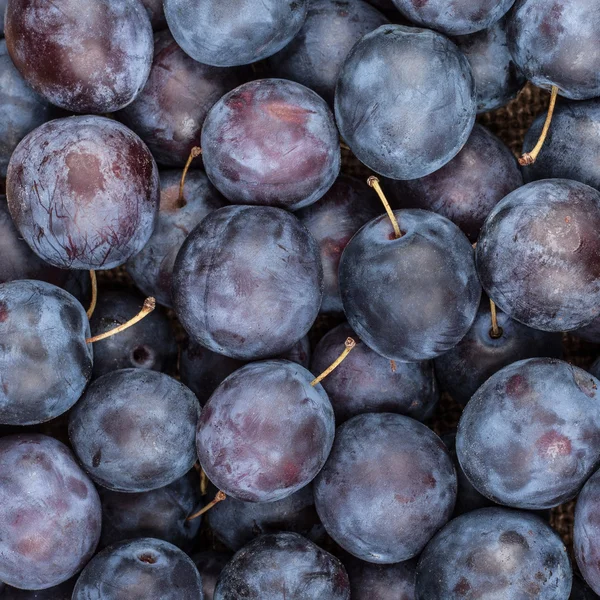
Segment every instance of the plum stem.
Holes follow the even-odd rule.
[[[330,366],[311,382],[311,386],[315,386],[319,383],[339,366],[344,360],[350,352],[356,345],[355,339],[348,337],[345,342],[345,346],[344,350],[341,354]]]
[[[178,202],[180,208],[184,205],[184,189],[185,181],[188,171],[193,160],[197,157],[202,154],[202,148],[195,146],[191,150],[183,170],[182,176],[180,180]]]
[[[91,289],[92,295],[91,302],[86,314],[89,320],[91,318],[95,310],[97,302],[97,279],[96,274],[94,270],[90,270]]]
[[[99,334],[90,338],[86,339],[86,343],[94,343],[113,336],[125,330],[134,325],[143,319],[155,309],[156,305],[156,300],[152,297],[150,297],[145,300],[142,308],[138,314],[124,324],[120,325],[113,329],[101,334]]]
[[[503,332],[502,328],[498,326],[497,316],[497,312],[495,303],[490,298],[490,304],[491,320],[492,326],[489,333],[490,337],[494,339],[498,339],[502,336]]]
[[[345,150],[350,151],[350,148],[345,142],[341,141],[340,143],[340,147]]]
[[[218,491],[214,499],[200,510],[188,517],[186,520],[190,521],[202,515],[208,511],[217,504],[222,501],[226,499],[225,493],[221,491]]]
[[[396,239],[402,237],[402,233],[395,215],[390,206],[388,201],[383,192],[379,182],[378,178],[374,176],[370,176],[367,180],[368,185],[374,189],[382,202],[388,216],[392,224],[394,231]]]
[[[558,87],[552,85],[550,103],[545,122],[541,133],[537,143],[531,151],[522,155],[518,161],[521,166],[527,166],[533,164],[536,160],[543,146],[550,128],[556,103],[558,92]]]

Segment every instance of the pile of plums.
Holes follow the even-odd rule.
[[[598,355],[600,340],[600,3],[590,0],[0,0],[0,392],[0,600],[589,600],[600,597],[600,359],[586,370],[567,362],[563,341],[579,338]],[[514,100],[528,81],[550,97],[550,109],[536,119],[525,137],[521,159],[475,119]],[[550,524],[550,510],[576,498],[571,554]]]

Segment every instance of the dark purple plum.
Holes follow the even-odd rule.
[[[444,217],[428,211],[413,209],[394,211],[403,235],[396,240],[390,219],[385,214],[371,221],[356,234],[345,248],[340,262],[339,281],[342,300],[349,324],[363,342],[380,355],[389,359],[403,361],[421,361],[431,359],[449,350],[457,344],[469,330],[475,318],[480,300],[481,290],[474,264],[473,250],[467,238],[456,225]]]
[[[354,178],[342,175],[336,181],[330,189],[318,202],[298,211],[296,215],[311,233],[319,244],[324,276],[324,291],[321,312],[328,313],[343,313],[343,307],[339,291],[338,278],[339,262],[343,251],[350,239],[363,225],[383,212],[383,208],[370,188],[364,182]]]
[[[393,179],[412,179],[425,176],[439,169],[456,155],[466,142],[475,122],[476,108],[475,84],[468,61],[453,43],[440,34],[428,30],[398,25],[384,25],[363,37],[352,49],[341,70],[335,93],[335,108],[336,120],[342,137],[359,160],[376,172]]]
[[[318,245],[312,236],[296,217],[283,210],[271,207],[231,206],[213,211],[193,230],[180,249],[173,271],[173,301],[178,318],[192,339],[214,352],[242,360],[249,360],[279,355],[305,336],[318,315],[322,296],[323,277]]]
[[[268,502],[282,499],[301,489],[314,479],[323,466],[332,447],[335,430],[334,414],[326,394],[321,385],[311,386],[312,374],[300,365],[284,360],[271,360],[248,364],[235,372],[219,385],[204,408],[199,421],[196,442],[201,466],[212,483],[227,495],[241,500],[253,502]]]
[[[167,27],[166,19],[164,13],[163,4],[162,0],[141,0],[149,16],[152,26],[155,31],[161,30]]]
[[[573,581],[573,585],[571,593],[569,600],[598,600],[600,597],[596,595],[586,583],[574,572]]]
[[[531,329],[512,319],[497,309],[497,322],[501,333],[500,337],[495,337],[492,328],[490,305],[488,299],[483,297],[475,322],[464,338],[451,350],[435,359],[435,371],[441,388],[450,393],[454,400],[461,404],[466,404],[484,382],[502,368],[519,360],[540,357],[562,358],[562,338],[560,334]]]
[[[158,163],[165,165],[184,166],[193,147],[200,145],[200,135],[203,122],[210,108],[227,92],[242,84],[244,80],[239,70],[214,67],[197,62],[188,56],[175,42],[169,31],[163,31],[155,35],[153,64],[146,84],[136,99],[118,114],[118,118],[138,134],[148,146]]]
[[[350,556],[344,560],[350,583],[351,595],[352,600],[416,600],[415,590],[416,580],[416,560],[387,565],[379,565],[363,561]]]
[[[154,310],[139,323],[114,336],[94,343],[93,377],[97,378],[109,372],[127,368],[141,368],[170,373],[176,365],[178,352],[174,334],[167,318],[160,310]],[[91,334],[95,336],[111,330],[127,322],[131,317],[139,312],[144,303],[143,297],[124,291],[108,291],[100,294],[96,308],[90,322]]]
[[[274,76],[298,82],[317,92],[332,106],[337,79],[343,64],[352,47],[366,34],[389,22],[384,15],[362,0],[309,0],[307,19],[298,34],[284,49],[270,57],[267,64],[269,69]]]
[[[420,558],[417,571],[416,599],[421,600],[457,600],[481,598],[496,598],[504,600],[567,600],[571,589],[572,573],[567,551],[556,532],[537,516],[523,511],[515,511],[499,507],[481,509],[464,515],[451,521],[429,543]]]
[[[534,509],[551,508],[573,498],[600,462],[600,406],[597,395],[600,382],[584,370],[553,358],[534,358],[517,362],[497,372],[482,385],[466,406],[459,423],[456,439],[456,452],[465,474],[479,492],[498,503],[517,508]]]
[[[221,382],[235,371],[245,365],[247,362],[231,358],[211,351],[189,339],[182,348],[180,356],[180,371],[181,381],[195,393],[202,406],[204,406],[212,394]],[[306,368],[310,366],[310,346],[309,339],[305,336],[294,345],[291,349],[277,357],[297,363]]]
[[[69,436],[74,450],[85,469],[96,483],[113,490],[127,492],[144,492],[167,486],[187,473],[196,460],[194,440],[200,409],[198,402],[191,391],[167,375],[146,369],[125,369],[106,374],[93,382],[71,413],[69,424]]]
[[[192,555],[192,558],[201,576],[204,596],[204,600],[214,600],[214,593],[220,574],[225,566],[231,560],[231,555],[226,553],[211,551],[204,551]]]
[[[0,284],[0,423],[12,425],[26,425],[46,422],[64,413],[78,401],[91,377],[93,357],[92,345],[86,343],[86,338],[90,337],[90,329],[85,309],[71,294],[49,283],[30,280],[20,280]]]
[[[78,572],[93,555],[100,536],[101,518],[100,500],[92,483],[78,465],[69,449],[57,440],[43,435],[25,434],[0,438],[0,525],[2,532],[0,543],[0,578],[10,586],[32,590],[49,588],[66,581]]]
[[[431,416],[440,398],[432,361],[416,362],[395,362],[380,356],[363,343],[359,343],[338,367],[321,382],[334,408],[337,426],[357,414],[376,412],[400,413],[421,421],[425,420]],[[327,333],[316,346],[310,368],[315,375],[323,372],[338,357],[346,339],[350,337],[356,340],[356,334],[347,323],[343,323]]]
[[[432,536],[451,516],[456,498],[457,484],[454,466],[443,442],[427,427],[408,417],[391,413],[375,414],[371,413],[355,416],[337,429],[332,452],[315,482],[315,506],[327,533],[343,548],[358,558],[369,562],[387,564],[405,561],[418,555]]]
[[[395,5],[402,15],[417,25],[437,30],[449,35],[464,35],[487,29],[503,17],[512,6],[516,0],[393,0]]]
[[[528,80],[540,87],[557,86],[560,95],[577,100],[591,99],[600,95],[600,12],[596,3],[588,0],[555,0],[550,4],[545,0],[517,0],[510,15],[508,31],[509,48],[515,62]]]
[[[178,200],[181,172],[176,170],[160,171],[160,206],[157,225],[151,237],[143,249],[129,260],[126,267],[138,288],[145,294],[156,298],[157,302],[168,307],[172,306],[171,285],[173,266],[179,250],[189,233],[211,212],[228,204],[209,182],[205,174],[200,171],[191,171],[186,176],[182,201]]]
[[[534,164],[523,168],[525,179],[531,181],[549,178],[564,178],[579,181],[600,190],[600,164],[597,158],[600,153],[600,99],[587,101],[562,101],[556,107],[548,135]],[[540,135],[546,116],[541,114],[534,122],[524,138],[523,151],[528,153],[535,145]]]
[[[79,116],[51,121],[39,127],[25,137],[12,155],[7,174],[7,193],[9,210],[23,238],[42,259],[56,267],[74,269],[110,269],[120,265],[143,248],[154,230],[159,202],[159,180],[157,167],[148,149],[136,135],[123,125],[113,120],[96,116]]]
[[[476,260],[479,277],[483,288],[500,309],[510,317],[530,327],[546,331],[566,331],[583,327],[599,315],[600,298],[600,193],[587,185],[566,179],[548,179],[527,184],[508,195],[492,210],[481,231],[476,250]]]
[[[28,86],[14,66],[7,52],[5,40],[0,40],[0,109],[2,113],[2,119],[0,119],[0,177],[6,177],[7,168],[11,154],[23,137],[40,125],[53,117],[53,111],[51,106]],[[3,8],[0,3],[0,22],[3,22]]]
[[[280,79],[262,79],[242,85],[224,96],[212,108],[205,119],[201,137],[202,155],[207,175],[216,188],[232,203],[267,205],[295,210],[314,203],[332,186],[339,173],[341,160],[339,136],[332,113],[324,100],[311,90],[297,83]]]
[[[306,17],[308,0],[264,0],[259,3],[249,0],[164,0],[164,11],[170,29],[179,46],[196,61],[206,64],[222,67],[229,67],[248,64],[261,60],[275,53],[288,44],[300,30]]]
[[[185,475],[167,486],[143,493],[122,493],[99,487],[99,492],[102,504],[102,532],[100,542],[101,548],[125,540],[144,537],[151,537],[167,541],[186,551],[192,550],[202,519],[198,517],[188,522],[187,517],[194,513],[203,503],[200,491],[200,478],[193,468]]]
[[[584,578],[597,594],[600,594],[600,471],[598,471],[587,481],[578,498],[575,511],[574,528],[574,552],[577,563]]]
[[[459,226],[471,242],[476,242],[483,223],[496,204],[511,192],[523,185],[523,178],[515,157],[502,141],[482,126],[476,124],[467,142],[458,154],[447,164],[435,172],[422,178],[405,181],[390,181],[388,186],[395,198],[397,208],[419,208],[435,212],[449,219]]]
[[[148,15],[139,0],[87,0],[84,11],[78,0],[8,0],[5,24],[5,33],[8,50],[15,65],[27,82],[40,94],[53,104],[70,111],[84,113],[109,113],[124,107],[134,99],[146,82],[152,61],[152,29]]]
[[[214,506],[207,514],[209,526],[217,538],[230,550],[237,551],[259,535],[285,531],[298,533],[315,541],[322,537],[323,530],[314,506],[313,486],[310,484],[284,499],[272,502],[246,502],[232,498],[228,498]]]
[[[0,597],[3,600],[71,600],[72,593],[77,577],[53,587],[42,590],[26,590],[8,587],[1,591],[0,589]]]
[[[224,568],[218,581],[213,600],[279,600],[287,597],[299,600],[325,599],[330,600],[350,600],[350,589],[347,574],[341,562],[330,554],[296,533],[279,533],[259,537],[240,550]]]
[[[203,600],[202,583],[201,578],[192,560],[183,552],[175,546],[167,542],[151,538],[142,538],[118,543],[97,554],[81,573],[74,590],[72,600],[148,600],[152,599],[169,600]]]
[[[467,35],[453,37],[454,41],[467,58],[471,66],[476,87],[477,103],[477,112],[481,113],[501,108],[514,99],[526,83],[526,79],[516,66],[509,51],[506,31],[509,17],[505,17],[487,29]]]

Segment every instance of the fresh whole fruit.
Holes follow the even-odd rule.
[[[415,600],[416,570],[416,560],[412,560],[389,565],[378,565],[360,560],[350,556],[343,560],[350,582],[351,596],[352,600]]]

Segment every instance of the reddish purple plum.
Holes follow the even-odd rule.
[[[5,24],[5,33],[8,50],[15,65],[27,82],[40,94],[53,104],[70,111],[82,113],[109,113],[124,107],[132,101],[144,86],[149,73],[152,57],[152,30],[148,14],[139,0],[86,0],[85,11],[78,0],[8,0]]]
[[[74,269],[110,269],[120,265],[143,248],[154,230],[159,205],[159,179],[156,164],[147,148],[137,136],[123,125],[113,120],[96,116],[79,116],[51,121],[39,127],[25,137],[12,155],[7,174],[7,193],[9,209],[17,227],[28,245],[43,259],[56,267]]]
[[[231,203],[268,205],[295,210],[316,202],[333,184],[339,173],[341,159],[339,137],[333,116],[325,101],[312,91],[302,85],[281,79],[262,79],[242,85],[220,99],[209,112],[202,129],[201,144],[206,172],[213,184]]]
[[[331,449],[335,430],[333,409],[321,385],[311,386],[312,374],[300,365],[284,360],[271,360],[247,364],[224,380],[212,395],[202,412],[198,427],[196,442],[201,466],[212,483],[227,495],[241,500],[255,502],[269,502],[283,499],[309,484],[321,469]]]
[[[101,509],[99,497],[93,484],[78,465],[70,450],[57,440],[43,435],[25,434],[0,438],[0,526],[3,532],[0,541],[0,579],[9,585],[20,588],[35,590],[53,587],[71,578],[90,560],[98,543],[101,525]]]

